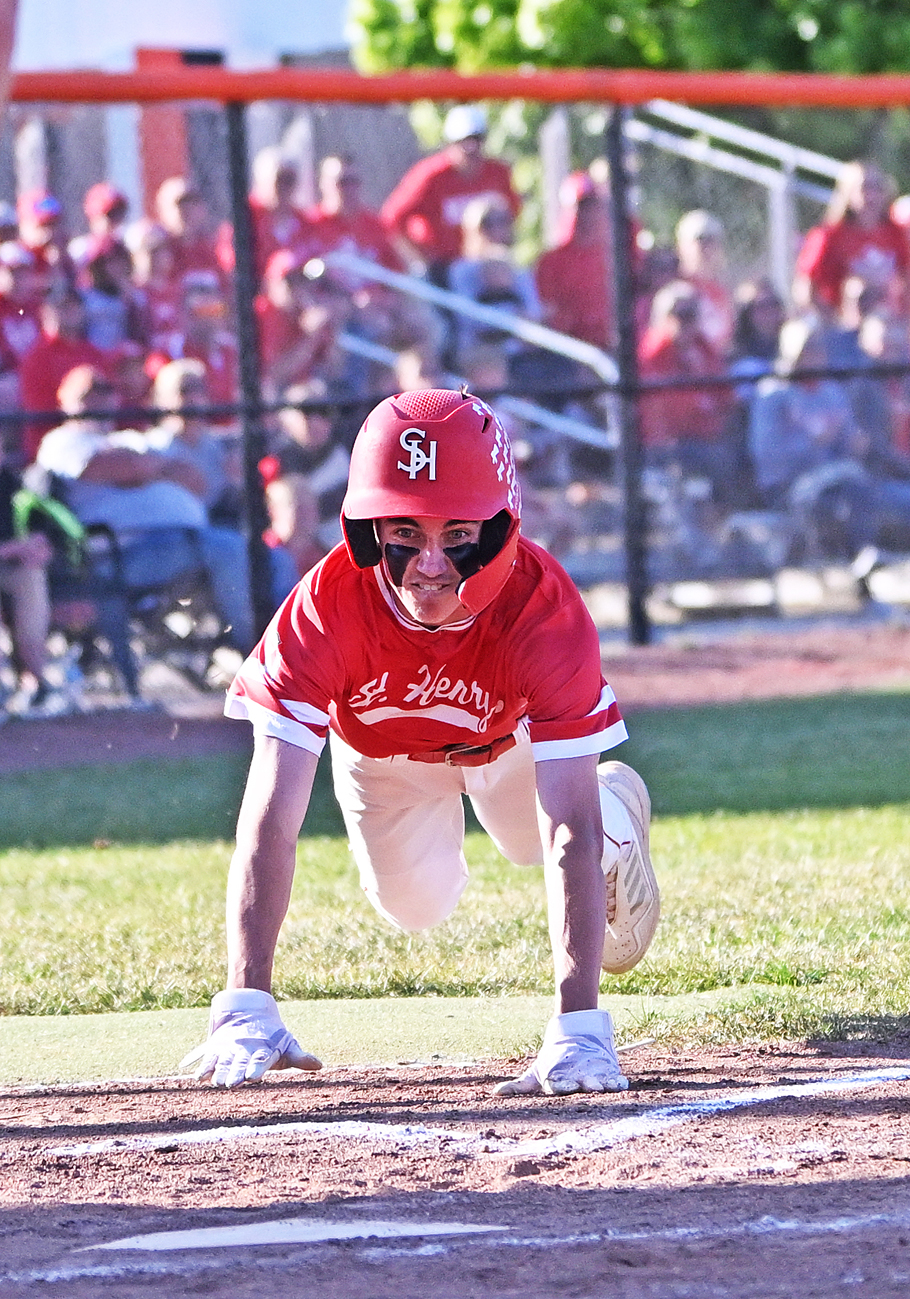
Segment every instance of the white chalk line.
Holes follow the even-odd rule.
[[[565,1132],[550,1138],[528,1140],[517,1143],[511,1149],[511,1154],[544,1157],[556,1155],[591,1153],[642,1136],[656,1135],[665,1128],[732,1110],[758,1105],[781,1099],[799,1099],[835,1092],[863,1090],[887,1081],[902,1081],[910,1079],[910,1068],[893,1068],[830,1079],[820,1079],[812,1082],[773,1086],[729,1093],[725,1095],[663,1107],[611,1123]]]
[[[863,1215],[812,1221],[781,1219],[768,1215],[751,1221],[706,1227],[680,1227],[652,1230],[625,1231],[610,1229],[600,1232],[577,1233],[564,1236],[489,1236],[482,1241],[484,1249],[550,1249],[602,1244],[645,1243],[694,1243],[699,1241],[789,1235],[794,1237],[849,1233],[874,1228],[904,1228],[910,1226],[910,1212]],[[0,1274],[0,1282],[14,1284],[69,1282],[85,1279],[122,1279],[132,1276],[179,1277],[238,1265],[234,1259],[228,1265],[223,1256],[196,1260],[146,1260],[16,1271]],[[477,1246],[477,1240],[464,1234],[444,1242],[439,1241],[412,1247],[366,1246],[354,1255],[372,1263],[380,1263],[386,1259],[409,1257],[417,1259],[451,1253]],[[240,1266],[271,1269],[296,1268],[299,1264],[296,1258],[248,1256]],[[428,1234],[424,1225],[424,1230],[415,1227],[412,1235]],[[474,1226],[472,1234],[485,1229]],[[113,1248],[109,1245],[83,1248]],[[332,1246],[332,1241],[317,1243]]]
[[[58,1156],[81,1156],[99,1153],[167,1150],[184,1145],[197,1145],[295,1135],[329,1135],[348,1140],[369,1139],[390,1141],[404,1149],[429,1142],[456,1141],[459,1135],[455,1130],[414,1125],[388,1124],[377,1122],[348,1120],[329,1122],[290,1122],[257,1126],[241,1125],[198,1130],[154,1137],[114,1138],[80,1144],[54,1147],[47,1153]]]
[[[910,1080],[910,1067],[885,1069],[809,1082],[729,1092],[724,1095],[652,1109],[636,1115],[536,1139],[486,1138],[457,1129],[363,1121],[280,1123],[260,1126],[240,1125],[149,1137],[111,1138],[100,1141],[53,1147],[47,1153],[61,1157],[80,1157],[99,1153],[161,1151],[183,1146],[289,1136],[328,1136],[349,1140],[390,1141],[403,1150],[430,1143],[446,1143],[450,1151],[476,1157],[483,1155],[504,1155],[542,1158],[585,1154],[609,1148],[640,1137],[656,1135],[671,1127],[729,1111],[782,1099],[801,1099],[823,1094],[867,1089],[885,1082]]]

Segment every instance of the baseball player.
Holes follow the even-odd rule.
[[[208,1041],[183,1063],[201,1059],[196,1076],[226,1087],[258,1079],[269,1069],[321,1067],[285,1028],[270,990],[273,956],[291,891],[297,843],[321,750],[329,737],[335,789],[364,891],[378,913],[407,932],[429,928],[450,916],[467,882],[462,795],[467,793],[483,826],[509,861],[544,867],[557,1002],[536,1060],[523,1075],[500,1086],[501,1094],[621,1091],[627,1087],[615,1053],[611,1016],[598,1008],[599,971],[623,972],[642,959],[658,922],[659,898],[648,849],[649,797],[641,777],[622,763],[597,764],[600,753],[627,738],[614,694],[601,675],[598,634],[572,581],[547,553],[519,535],[520,497],[510,443],[490,406],[463,391],[429,390],[388,397],[369,414],[355,441],[342,517],[344,541],[307,575],[285,602],[229,690],[226,712],[254,724],[255,744],[228,882],[228,988],[213,998]]]

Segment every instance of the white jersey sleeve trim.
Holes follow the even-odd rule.
[[[598,754],[619,744],[629,738],[624,721],[618,721],[605,730],[587,736],[561,740],[540,741],[532,744],[532,754],[535,761],[542,761]]]
[[[304,702],[280,698],[279,702],[300,722],[307,724],[314,724],[318,726],[328,726],[330,719],[329,714]]]
[[[319,756],[325,744],[325,739],[314,734],[310,728],[297,721],[283,716],[250,699],[237,696],[229,696],[225,705],[225,715],[230,718],[250,721],[256,735],[268,735],[282,740]]]
[[[602,690],[598,701],[594,708],[586,716],[594,716],[602,712],[608,711],[611,706],[616,702],[616,696],[609,684],[605,684]]]

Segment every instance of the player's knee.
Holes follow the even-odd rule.
[[[395,926],[407,932],[414,932],[434,927],[448,918],[455,909],[466,884],[466,877],[441,884],[437,881],[423,879],[415,880],[406,876],[398,876],[374,882],[363,890],[374,909]]]
[[[513,865],[521,867],[541,867],[544,863],[544,854],[539,842],[534,845],[529,845],[526,850],[512,850],[507,853],[503,849],[499,849]]]

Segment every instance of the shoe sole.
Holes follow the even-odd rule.
[[[660,898],[658,885],[651,862],[649,849],[650,799],[645,783],[635,770],[618,760],[600,764],[597,769],[599,785],[623,802],[637,832],[640,851],[623,854],[614,868],[616,879],[616,908],[613,922],[607,925],[601,967],[609,973],[620,974],[632,969],[644,956],[653,938],[660,915]]]

